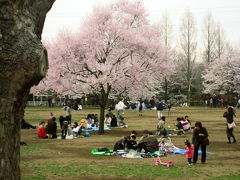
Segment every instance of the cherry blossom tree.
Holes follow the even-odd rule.
[[[172,64],[170,60],[165,61],[165,47],[161,42],[161,33],[157,25],[152,25],[148,22],[146,10],[144,8],[141,1],[134,1],[120,0],[108,5],[102,6],[95,6],[92,13],[88,16],[82,24],[78,33],[61,33],[55,43],[49,45],[49,58],[53,66],[50,65],[49,74],[46,80],[50,81],[49,87],[63,94],[76,94],[80,95],[93,94],[97,95],[100,103],[100,125],[99,132],[104,133],[104,113],[109,97],[124,93],[130,97],[136,99],[143,96],[152,95],[155,79],[160,77],[164,77],[163,74],[169,74],[172,70]]]
[[[205,73],[203,76],[204,80],[204,84],[203,82],[204,88],[205,88],[204,93],[215,95],[222,94],[232,94],[237,96],[240,95],[240,52],[235,50],[236,51],[229,52],[221,57],[218,61],[214,61],[214,62],[210,64]]]

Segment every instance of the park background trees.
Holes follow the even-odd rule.
[[[154,96],[165,100],[165,102],[172,103],[174,98],[179,104],[184,102],[186,96],[187,105],[202,104],[204,98],[210,98],[211,94],[205,94],[202,75],[210,62],[216,61],[228,51],[232,48],[226,37],[225,38],[223,27],[215,20],[210,11],[206,11],[206,16],[200,25],[195,21],[191,11],[187,9],[180,25],[180,27],[174,27],[177,25],[172,25],[170,17],[165,12],[158,27],[155,24],[153,30],[162,32],[160,41],[165,50],[162,56],[164,62],[171,61],[167,64],[171,64],[174,60],[174,71],[172,65],[170,65],[173,73],[168,73],[164,74],[161,69],[158,75],[148,77],[149,81],[149,85],[141,88],[137,88],[140,92],[132,93],[132,89],[136,89],[133,85],[120,89],[112,90],[112,92],[119,92],[114,94],[110,93],[108,97],[114,99],[123,95],[131,100],[134,95],[140,97],[140,93],[143,99],[147,95],[149,97]],[[104,15],[99,13],[93,13],[87,16],[79,29],[81,32],[73,36],[87,36],[91,34],[94,38],[99,35],[95,32],[89,32],[84,34],[89,26],[87,25],[86,21],[90,21],[89,19],[94,16],[99,16]],[[78,82],[81,86],[76,94],[80,97],[87,96],[91,90],[91,97],[94,96],[97,102],[101,102],[99,96],[94,93],[99,91],[99,89],[91,89],[86,92],[86,87],[83,82]],[[74,95],[74,88],[71,86],[72,91],[68,91],[70,83],[65,82],[63,86],[57,88],[57,93],[62,95],[60,89],[66,92],[63,94]],[[70,36],[71,32],[66,31],[59,34],[57,41],[65,36],[66,40],[62,40],[62,45],[66,41],[73,43],[77,41],[75,37],[72,42],[67,40]],[[108,23],[109,28],[104,30],[111,32],[112,31],[111,27],[118,27],[119,31],[123,32],[124,28],[120,27],[112,22],[112,26],[106,21],[104,25],[101,25],[102,29]],[[97,6],[92,10],[100,13],[103,7],[106,11],[108,5],[103,6]],[[147,13],[145,11],[145,14],[141,20],[145,19],[145,20],[149,25]],[[45,89],[49,89],[53,83],[52,81],[47,83]],[[115,6],[120,6],[131,2],[132,1],[119,3]],[[56,80],[57,85],[61,84],[57,77],[51,78]],[[158,65],[163,69],[162,63],[156,62],[156,68]],[[121,25],[128,26],[127,23],[119,21]],[[127,53],[125,59],[129,59],[131,53]],[[61,76],[61,78],[66,80],[67,74]],[[95,19],[95,24],[99,23],[102,21]],[[114,12],[112,10],[108,10],[108,15]],[[128,8],[129,14],[134,12]],[[143,26],[143,21],[140,21],[139,25]],[[83,53],[83,49],[75,50]],[[100,47],[103,44],[93,44]],[[135,51],[131,57],[136,57]],[[177,33],[173,29],[180,29]],[[55,67],[59,63],[53,63]],[[130,49],[133,48],[134,44],[132,44]],[[140,32],[135,32],[136,36]],[[95,38],[95,42],[100,40]],[[139,70],[140,74],[145,74]],[[134,82],[138,82],[135,77]],[[141,16],[136,16],[135,18],[139,18]],[[106,39],[112,37],[103,37]],[[64,44],[61,48],[64,50]],[[85,59],[89,59],[89,57],[84,57]],[[48,73],[51,74],[51,68]],[[132,29],[128,29],[130,33]],[[129,80],[127,84],[131,84]],[[146,81],[138,81],[142,83]],[[45,88],[40,88],[38,91]],[[184,97],[182,98],[177,98],[174,97]],[[82,89],[81,93],[78,92]],[[49,41],[47,43],[52,44]],[[98,48],[96,51],[100,51]],[[149,59],[145,59],[147,62]],[[149,46],[148,49],[152,47]]]

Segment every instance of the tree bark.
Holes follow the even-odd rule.
[[[99,130],[99,134],[104,134],[104,127],[105,113],[105,106],[101,105],[100,106],[100,119]]]
[[[48,66],[47,57],[47,53],[41,42],[41,36],[46,14],[51,8],[55,0],[40,0],[36,1],[32,0],[0,0],[0,79],[0,156],[0,179],[13,180],[17,180],[21,179],[20,174],[19,162],[20,158],[20,123],[24,115],[24,110],[30,88],[41,80],[45,76]]]
[[[166,77],[165,78],[165,103],[168,103],[168,81]]]
[[[105,113],[105,109],[108,102],[108,97],[111,90],[111,88],[108,84],[107,86],[107,90],[105,92],[104,87],[105,86],[101,85],[101,93],[99,96],[100,103],[99,101],[100,107],[100,119],[99,130],[99,134],[104,134],[104,127]]]

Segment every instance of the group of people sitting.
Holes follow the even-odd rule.
[[[179,117],[175,120],[177,120],[177,126],[176,124],[177,129],[183,132],[183,133],[190,132],[193,128],[191,126],[191,121],[190,121],[188,116],[184,116],[186,117]]]
[[[110,111],[109,110],[108,114],[106,114],[105,120],[104,122],[105,126],[112,127],[120,127],[127,128],[127,126],[124,120],[124,117],[123,116],[119,117],[119,121],[118,121],[116,116]]]
[[[159,143],[157,139],[153,134],[153,133],[147,130],[145,130],[143,131],[143,135],[140,139],[138,143],[137,144],[136,137],[137,133],[136,131],[132,131],[130,135],[122,138],[115,143],[113,150],[116,151],[122,150],[125,151],[132,149],[137,151],[140,152],[143,150],[145,153],[150,152],[154,152],[158,150],[158,145]]]
[[[43,121],[40,123],[38,128],[37,129],[38,133],[38,137],[41,138],[57,138],[57,126],[56,119],[57,118],[53,117],[52,118],[47,120],[47,125],[45,121]]]
[[[176,129],[178,133],[177,133],[178,135],[185,134],[187,132],[191,132],[193,129],[193,127],[191,127],[191,121],[189,120],[189,116],[186,115],[185,117],[177,117],[176,121],[177,121],[176,127],[177,127]],[[166,127],[165,128],[166,118],[165,116],[162,116],[159,121],[157,125],[156,135],[161,135],[165,136],[168,135],[168,131]]]
[[[98,114],[88,114],[86,118],[87,128],[95,127],[99,127],[99,121]]]
[[[59,122],[61,130],[61,135],[62,139],[65,139],[67,135],[71,135],[76,136],[81,135],[82,129],[87,129],[87,124],[86,119],[81,119],[78,124],[78,122],[74,122],[72,126],[71,125],[71,121],[66,117],[60,116],[59,118]],[[51,113],[49,119],[47,119],[47,123],[44,121],[42,121],[37,129],[39,138],[57,138],[57,126],[56,119],[53,114],[54,113]]]

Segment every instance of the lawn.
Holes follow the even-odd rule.
[[[191,107],[174,107],[171,115],[167,119],[167,127],[173,128],[176,123],[175,117],[189,115],[193,125],[196,121],[202,121],[203,125],[207,128],[209,134],[210,144],[206,149],[212,153],[207,156],[206,164],[199,163],[194,166],[188,166],[187,161],[184,155],[169,155],[161,159],[168,162],[170,160],[174,162],[174,167],[169,168],[161,166],[154,166],[154,158],[134,159],[125,159],[114,156],[99,156],[90,154],[91,148],[108,147],[112,148],[115,142],[123,136],[129,135],[132,130],[138,131],[138,138],[140,138],[142,131],[146,129],[154,131],[158,121],[156,111],[144,111],[142,117],[138,115],[137,111],[131,110],[125,111],[125,117],[128,128],[123,129],[117,128],[110,131],[106,131],[104,135],[98,135],[97,132],[91,133],[91,137],[72,139],[74,140],[48,139],[38,139],[36,130],[21,130],[21,140],[27,142],[28,146],[21,147],[21,175],[23,180],[64,180],[72,179],[76,180],[81,179],[167,179],[214,179],[218,180],[223,179],[240,179],[240,127],[235,128],[235,133],[238,143],[234,144],[227,144],[225,120],[222,116],[223,112],[223,108]],[[59,107],[54,108],[40,107],[27,107],[25,113],[25,119],[32,124],[37,124],[41,121],[49,117],[50,112],[53,112],[57,118],[61,115],[65,115],[64,110]],[[99,109],[85,109],[82,111],[73,111],[73,118],[72,122],[78,121],[89,113],[99,113]],[[180,148],[184,148],[184,139],[191,139],[192,134],[187,134],[186,136],[172,137],[173,144]],[[236,124],[238,125],[240,121],[240,117],[236,117]],[[167,115],[166,111],[163,115]]]

